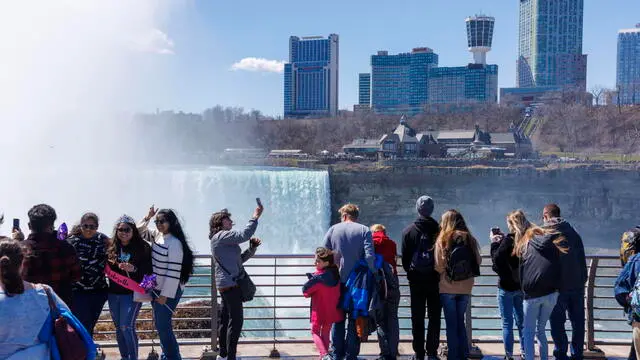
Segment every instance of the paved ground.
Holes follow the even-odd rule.
[[[312,359],[317,359],[315,347],[311,344],[307,343],[301,344],[282,344],[277,346],[281,358]],[[238,347],[238,356],[247,359],[255,359],[268,358],[273,347],[272,345],[262,344],[245,344]],[[503,351],[502,344],[479,344],[483,355],[483,359],[492,360],[502,360],[504,355]],[[629,351],[629,346],[602,346],[600,348],[608,359],[626,359]],[[184,359],[198,359],[202,353],[203,346],[182,346],[181,352]],[[373,359],[377,358],[377,354],[379,349],[376,343],[366,343],[362,345],[361,352],[362,358]],[[401,343],[400,348],[400,352],[405,359],[412,354],[411,343]],[[119,359],[118,352],[116,348],[106,348],[105,353],[107,359]],[[140,359],[147,359],[151,347],[144,347],[140,349]],[[160,351],[159,347],[156,347],[156,351]]]

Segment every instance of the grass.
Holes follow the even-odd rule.
[[[640,162],[640,154],[629,154],[629,155],[613,153],[586,154],[579,153],[562,152],[543,152],[542,155],[555,155],[559,157],[565,157],[574,158],[582,160],[603,161],[633,162]]]

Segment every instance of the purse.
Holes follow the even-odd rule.
[[[86,360],[88,355],[88,351],[82,338],[75,328],[73,328],[61,314],[56,304],[49,288],[45,286],[44,288],[48,298],[50,311],[53,321],[53,332],[60,356],[61,360]]]
[[[257,289],[255,285],[248,274],[243,267],[241,267],[239,275],[233,279],[237,284],[241,291],[241,297],[243,302],[252,301],[255,295]],[[216,262],[227,274],[232,275],[221,263],[217,257],[215,257]]]

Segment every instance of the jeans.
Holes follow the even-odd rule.
[[[101,314],[103,308],[108,296],[107,289],[96,291],[75,290],[73,291],[72,312],[78,319],[93,338],[93,334],[94,328]]]
[[[446,332],[448,347],[447,359],[452,360],[460,360],[467,359],[469,354],[469,347],[467,334],[465,324],[465,318],[466,312],[470,299],[470,295],[456,294],[440,294],[440,298],[445,316]]]
[[[116,328],[116,337],[121,358],[127,360],[138,360],[138,338],[136,332],[136,320],[142,303],[133,301],[133,294],[116,294],[110,293],[108,296],[109,309]]]
[[[521,354],[524,354],[523,348],[524,349],[522,340],[523,336],[523,324],[524,320],[523,299],[523,295],[522,291],[506,291],[499,288],[498,291],[498,303],[502,321],[503,340],[505,352],[505,356],[509,358],[513,357],[514,337],[513,332],[514,318],[519,333],[521,352]]]
[[[236,360],[237,347],[243,324],[243,312],[242,293],[240,287],[236,287],[221,293],[221,306],[219,326],[219,342],[220,356],[225,357],[229,360]]]
[[[349,360],[356,360],[360,350],[360,340],[356,332],[356,320],[347,315],[344,321],[334,323],[331,332],[331,352],[334,360],[340,360],[344,359]],[[345,336],[345,329],[346,331],[346,339]],[[345,346],[345,341],[346,343],[346,349]]]
[[[410,283],[409,289],[410,293],[411,316],[412,336],[412,346],[415,354],[418,360],[424,359],[425,351],[428,356],[437,356],[440,338],[441,322],[441,314],[442,306],[440,300],[439,288],[436,284]],[[427,308],[428,318],[428,328],[426,338],[426,350],[425,347],[425,304]]]
[[[399,290],[392,298],[388,298],[385,303],[383,312],[384,316],[382,320],[378,325],[377,329],[378,341],[381,352],[380,355],[385,360],[394,360],[398,357],[399,332],[399,327],[398,312],[400,297]]]
[[[551,335],[554,341],[554,357],[559,360],[567,359],[567,352],[569,348],[568,338],[565,329],[565,325],[567,314],[571,323],[572,332],[571,345],[571,359],[581,360],[583,355],[585,324],[584,289],[579,290],[565,291],[559,293],[558,300],[551,315]]]
[[[184,290],[179,287],[174,298],[168,298],[164,305],[155,301],[158,297],[154,292],[153,296],[154,300],[152,304],[156,329],[159,335],[162,352],[161,360],[182,360],[179,350],[179,346],[172,328],[172,319],[173,315],[172,311],[175,311]]]
[[[535,356],[534,336],[537,336],[540,360],[548,360],[548,345],[545,330],[546,325],[556,304],[559,294],[555,292],[541,297],[524,300],[524,327],[523,331],[524,351],[527,360],[533,360]]]

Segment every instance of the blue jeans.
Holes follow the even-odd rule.
[[[172,328],[172,313],[169,309],[175,311],[183,292],[183,290],[179,287],[174,298],[168,298],[165,305],[160,304],[156,302],[157,294],[153,296],[154,300],[152,304],[155,324],[160,340],[162,352],[161,360],[181,360],[181,357],[178,344]]]
[[[551,335],[554,341],[554,357],[559,360],[567,359],[567,352],[569,347],[567,334],[565,328],[566,317],[567,313],[571,323],[572,333],[571,345],[570,350],[572,359],[583,360],[583,354],[585,325],[584,288],[579,290],[567,291],[560,292],[557,303],[551,315],[550,321],[551,323]]]
[[[521,352],[522,355],[524,347],[522,342],[523,334],[524,311],[523,308],[523,295],[522,291],[506,291],[499,288],[498,291],[498,304],[502,320],[503,342],[504,342],[505,356],[509,358],[513,357],[514,337],[513,332],[514,318],[519,333]]]
[[[440,294],[440,298],[444,314],[446,327],[446,333],[448,348],[447,359],[452,360],[456,360],[467,359],[469,354],[469,350],[467,334],[465,326],[465,317],[470,298],[470,295],[454,294]]]
[[[107,289],[94,291],[76,290],[73,291],[72,312],[82,324],[91,336],[93,336],[94,328],[101,314],[103,307],[107,300]]]
[[[133,301],[133,294],[116,294],[110,293],[108,296],[109,309],[116,328],[116,337],[121,359],[134,360],[138,360],[138,338],[136,332],[136,320],[142,303]]]
[[[360,350],[360,340],[356,332],[356,327],[355,320],[348,316],[345,317],[349,319],[333,324],[331,332],[331,345],[330,352],[334,360],[340,360],[344,359],[349,360],[356,360]],[[345,326],[346,328],[346,339],[345,336]],[[345,341],[346,343],[346,349],[345,346]]]
[[[377,329],[378,341],[381,352],[380,354],[382,359],[387,360],[395,360],[398,355],[399,333],[399,326],[398,311],[400,298],[400,294],[399,292],[392,298],[387,299],[384,306],[384,317],[378,325]]]
[[[533,360],[535,356],[534,336],[537,336],[539,349],[540,360],[548,360],[548,344],[545,331],[545,328],[558,298],[558,293],[555,292],[548,295],[536,298],[524,300],[524,327],[523,331],[524,351],[527,360]]]

